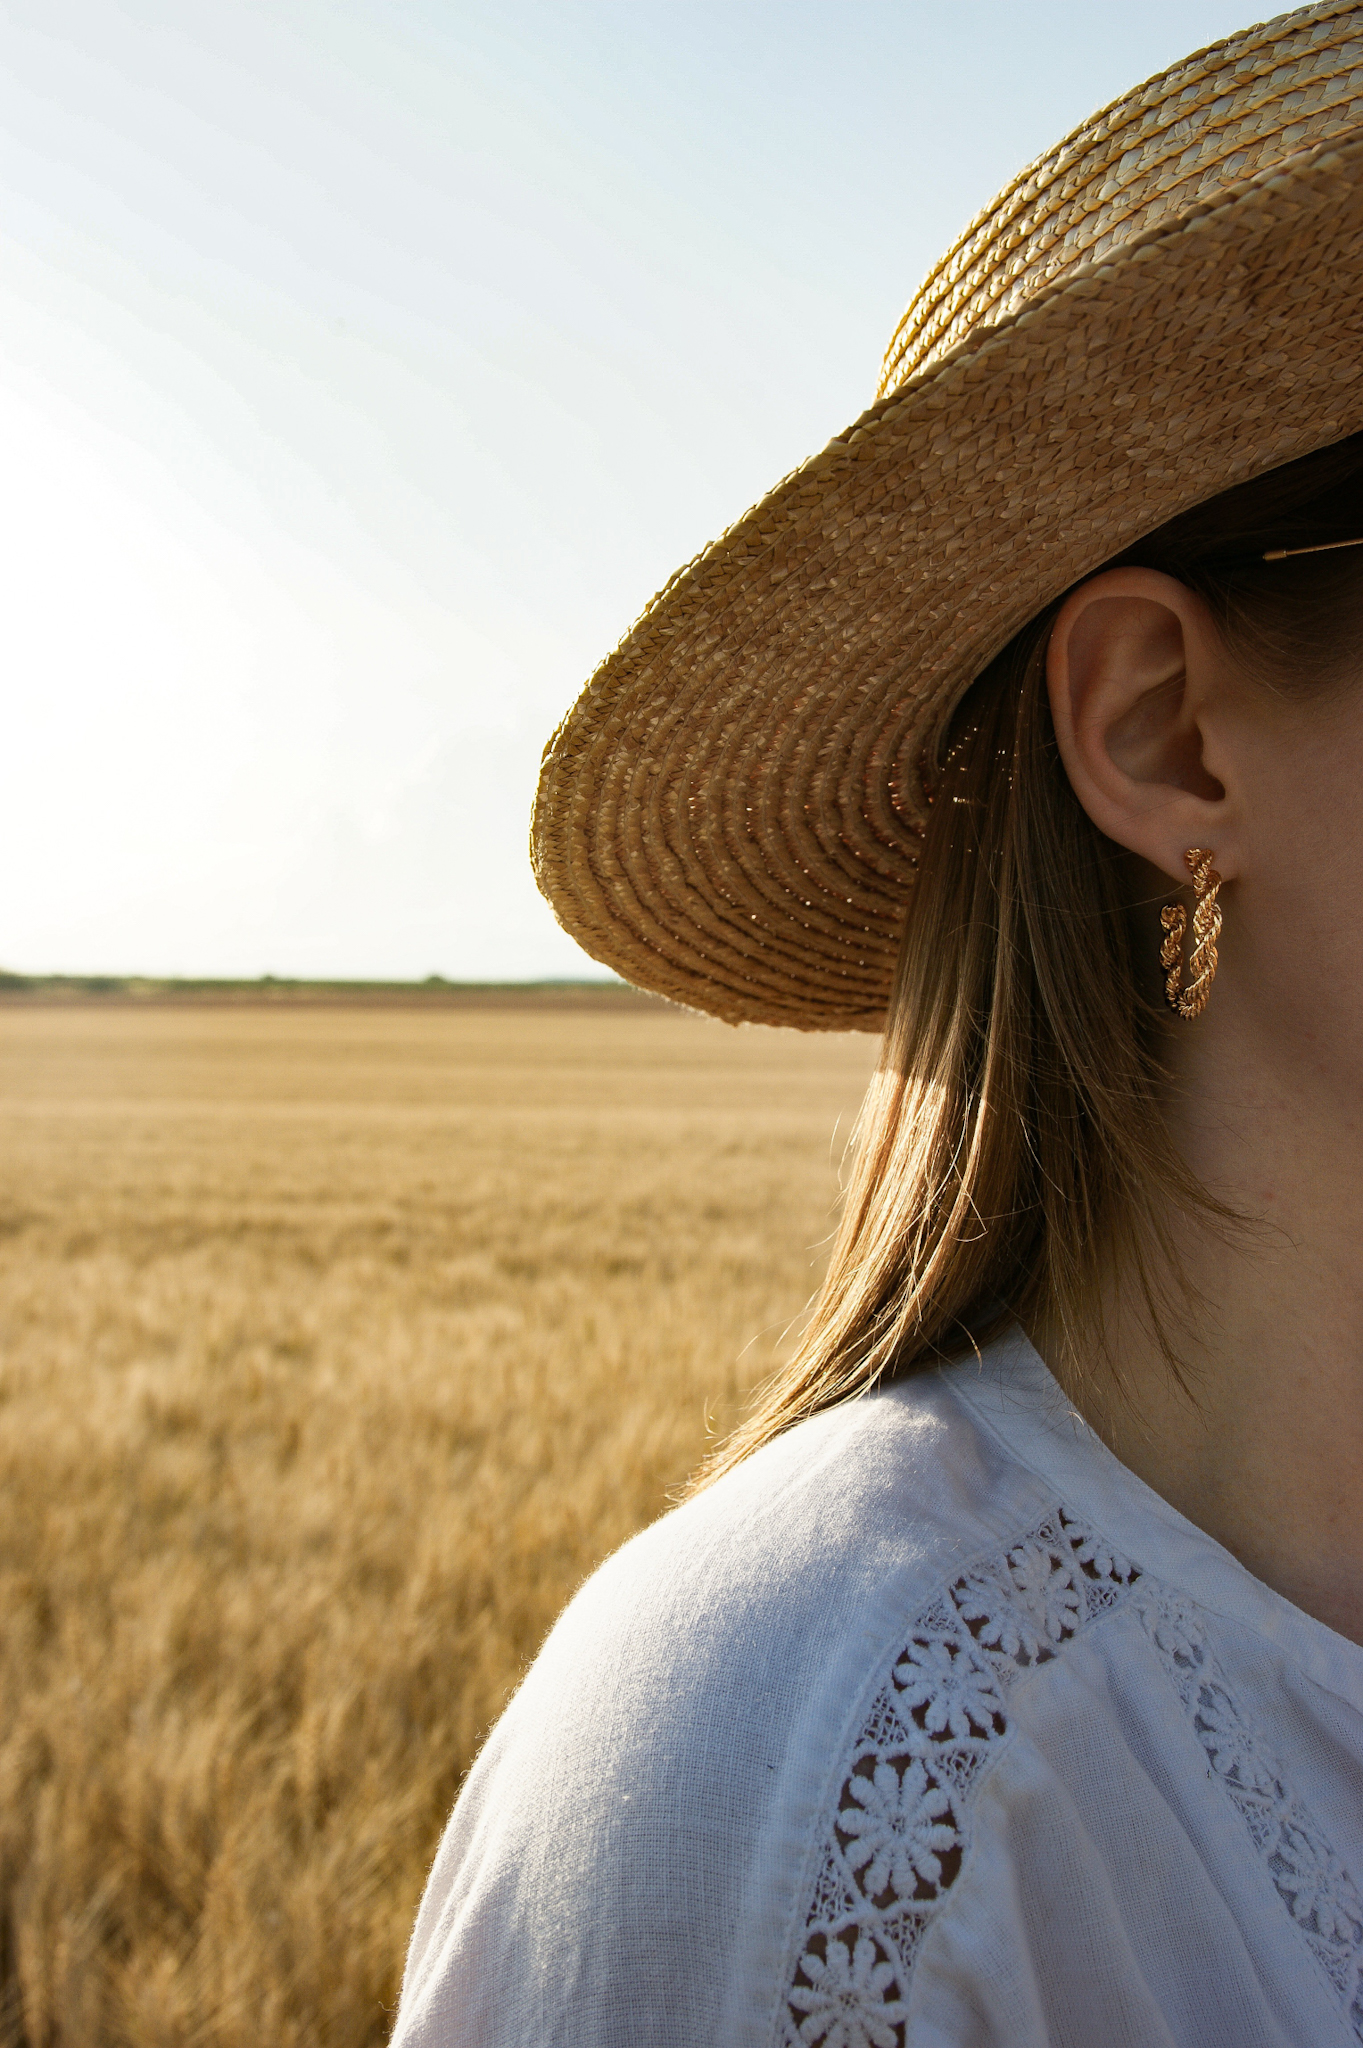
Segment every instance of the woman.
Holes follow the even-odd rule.
[[[725,1018],[886,1032],[830,1270],[796,1357],[685,1505],[627,1546],[578,1593],[476,1765],[446,1834],[414,1933],[396,2038],[406,2044],[984,2044],[1311,2044],[1363,2040],[1363,1308],[1358,1161],[1363,991],[1363,5],[1318,5],[1201,53],[1097,117],[1008,189],[926,282],[894,338],[878,403],[671,584],[588,687],[548,752],[535,821],[537,872],[566,926],[631,979]]]

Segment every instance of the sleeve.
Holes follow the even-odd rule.
[[[800,1425],[627,1545],[583,1587],[560,1620],[468,1778],[440,1845],[410,1945],[392,2048],[768,2048],[784,2014],[825,1816],[850,1723],[879,1664],[900,1646],[905,1603],[933,1562],[933,1545],[907,1533],[902,1503],[922,1506],[915,1473],[936,1454],[931,1413],[889,1399],[849,1405]]]
[[[774,1635],[748,1663],[736,1651],[747,1623],[675,1546],[657,1540],[664,1523],[609,1562],[572,1602],[474,1766],[440,1845],[411,1940],[392,2048],[699,2048],[732,2038],[730,2013],[760,1986],[761,1952],[751,1927],[770,1892],[764,1847],[782,1780],[759,1681],[781,1654]]]

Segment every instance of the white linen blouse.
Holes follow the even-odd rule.
[[[1035,2048],[1314,2048],[1363,2041],[1363,1651],[1276,1595],[1123,1467],[1074,1413],[1030,1345],[1016,1333],[975,1360],[912,1379],[803,1423],[628,1544],[591,1578],[568,1607],[470,1774],[441,1844],[411,1940],[394,2042],[405,2048]]]

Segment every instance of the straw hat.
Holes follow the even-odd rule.
[[[535,872],[561,923],[588,952],[636,984],[720,1017],[818,1029],[878,1028],[911,895],[923,801],[917,765],[969,683],[1028,619],[1082,576],[1178,511],[1363,426],[1363,3],[1325,0],[1200,52],[1103,110],[1023,173],[978,217],[917,292],[891,340],[876,403],[671,580],[592,678],[546,749],[531,831]]]

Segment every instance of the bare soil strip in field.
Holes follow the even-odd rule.
[[[660,1510],[759,1377],[814,1284],[833,1216],[837,1158],[875,1054],[870,1040],[726,1028],[606,992],[597,1000],[406,1007],[66,1005],[0,1007],[0,1883],[0,2048],[367,2048],[386,2039],[409,1923],[439,1831],[470,1758],[567,1596],[599,1559]]]

